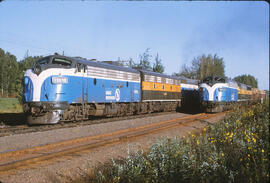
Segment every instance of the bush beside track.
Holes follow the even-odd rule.
[[[136,151],[129,153],[128,157],[120,160],[113,160],[103,165],[101,164],[85,179],[76,181],[85,182],[83,181],[92,182],[269,182],[269,176],[269,102],[262,104],[258,104],[248,108],[242,107],[235,110],[221,122],[204,128],[199,135],[191,134],[187,137],[180,139],[167,139],[154,143],[147,153],[142,150]]]

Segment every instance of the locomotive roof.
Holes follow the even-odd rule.
[[[100,62],[93,61],[79,58],[75,58],[73,57],[71,58],[80,63],[81,63],[95,67],[99,67],[115,70],[125,71],[127,72],[138,73],[140,72],[136,70],[131,68],[119,66],[114,65]]]
[[[197,85],[199,82],[199,80],[198,80],[187,78],[183,76],[178,76],[179,79],[180,77],[180,79],[185,81],[187,85],[188,84],[192,84]]]
[[[70,57],[59,55],[49,55],[51,56],[46,56],[48,57],[61,58],[69,60],[75,63],[75,64],[72,64],[74,67],[76,63],[80,63],[91,66],[95,67],[99,67],[108,69],[117,70],[128,72],[137,73],[139,74],[139,71],[131,68],[118,66],[110,64],[94,61],[88,60],[83,58],[75,57]]]
[[[168,78],[177,80],[181,80],[177,77],[168,75],[155,72],[143,70],[140,70],[143,74],[155,76]]]

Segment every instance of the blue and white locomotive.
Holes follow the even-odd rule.
[[[235,104],[238,100],[238,83],[233,80],[231,80],[225,77],[215,76],[211,76],[204,78],[199,85],[199,91],[202,109],[207,112],[220,112],[229,109],[234,102]]]
[[[24,89],[23,93],[24,105],[24,110],[28,115],[27,123],[34,124],[52,124],[56,123],[60,120],[79,120],[88,119],[89,115],[114,115],[122,112],[122,110],[131,111],[126,109],[132,107],[132,105],[125,106],[125,103],[140,102],[140,72],[134,69],[116,66],[82,59],[74,57],[68,57],[57,55],[51,55],[38,60],[35,64],[32,69],[28,69],[25,73],[24,78]],[[122,103],[121,107],[114,107],[114,102]]]

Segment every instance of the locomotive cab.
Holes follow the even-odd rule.
[[[207,112],[217,112],[222,111],[227,108],[232,103],[237,101],[238,99],[238,86],[236,82],[225,77],[217,76],[211,76],[204,78],[201,82],[199,92],[201,104],[202,109],[206,111]]]
[[[70,60],[63,56],[62,56],[54,55],[56,56],[51,56],[45,57],[36,61],[32,68],[33,72],[38,75],[43,71],[47,69],[54,68],[69,68],[74,67],[74,63]]]
[[[65,97],[64,89],[68,87],[69,80],[65,73],[75,69],[74,68],[75,63],[71,60],[63,56],[56,55],[52,55],[40,59],[35,62],[32,68],[27,70],[24,75],[23,90],[23,96],[24,110],[27,114],[27,119],[28,123],[33,124],[50,124],[57,123],[63,113],[68,107],[68,103]]]

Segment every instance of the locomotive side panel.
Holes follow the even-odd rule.
[[[179,100],[181,97],[181,92],[180,85],[176,85],[163,83],[152,82],[148,82],[142,81],[142,89],[143,95],[142,100]]]
[[[88,101],[94,103],[101,103],[122,102],[140,102],[140,77],[139,73],[134,73],[122,71],[112,70],[112,69],[89,66],[88,65],[87,76],[91,78],[89,79],[88,92]]]
[[[159,74],[147,71],[140,71],[142,72],[141,76],[142,80],[141,83],[142,93],[141,95],[142,101],[181,101],[181,91],[180,80],[176,78],[173,78],[169,76],[161,74]]]

